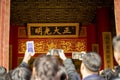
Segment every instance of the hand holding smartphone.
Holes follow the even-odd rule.
[[[34,46],[34,41],[27,41],[26,44],[28,54],[29,52],[32,57],[35,53]]]

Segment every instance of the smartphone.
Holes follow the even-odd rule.
[[[62,49],[50,49],[50,51],[49,51],[51,55],[57,55],[58,56],[61,51],[62,53]]]
[[[72,52],[72,59],[76,59],[83,60],[83,57],[85,52]]]
[[[27,52],[31,54],[32,57],[35,53],[34,48],[34,41],[28,41],[26,42]]]
[[[72,52],[72,59],[79,59],[79,53],[81,52]]]

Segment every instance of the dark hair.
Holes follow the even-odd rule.
[[[4,79],[7,72],[6,68],[2,66],[0,66],[0,79],[4,80],[2,79]]]
[[[99,56],[100,55],[95,52],[89,52],[85,54],[84,54],[83,58],[83,62],[87,69],[94,72],[98,72],[100,70],[101,64],[101,57]]]
[[[120,34],[119,36],[115,36],[113,39],[113,48],[118,51],[120,52]]]
[[[41,55],[43,56],[38,56],[40,57],[36,58],[33,64],[33,68],[35,68],[36,74],[32,74],[31,80],[39,79],[42,80],[60,80],[61,76],[63,78],[65,77],[64,74],[65,73],[63,69],[59,63],[58,59],[54,56],[46,55],[48,56],[44,55]],[[61,79],[63,80],[65,79]],[[35,77],[36,76],[38,77]]]
[[[11,75],[12,80],[30,80],[31,75],[31,71],[25,67],[18,67],[12,71],[10,75]]]
[[[102,77],[106,80],[111,80],[116,77],[117,77],[117,74],[114,72],[109,68],[108,68],[104,70],[103,71],[100,75],[102,76],[100,77]]]
[[[12,80],[11,75],[13,70],[11,70],[6,74],[5,79],[6,80]]]
[[[62,66],[60,66],[60,68],[57,74],[58,77],[59,75],[60,79],[61,80],[66,80],[67,76],[67,73],[64,67]]]

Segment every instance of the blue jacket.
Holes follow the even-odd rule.
[[[91,75],[90,75],[84,78],[83,80],[105,80],[97,74],[93,74]]]

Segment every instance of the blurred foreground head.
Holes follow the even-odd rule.
[[[41,55],[43,56],[39,56],[38,59],[37,57],[33,64],[33,71],[32,75],[31,80],[61,80],[61,79],[62,78],[65,78],[66,77],[66,73],[65,70],[60,64],[57,58],[53,56],[49,55],[45,56],[47,55]],[[63,80],[65,79],[63,79],[62,80]]]
[[[0,66],[0,80],[4,80],[5,76],[7,72],[6,68],[2,66]]]
[[[113,38],[113,42],[114,54],[115,59],[119,66],[120,64],[120,36],[117,36]]]
[[[113,69],[108,68],[104,70],[103,70],[101,74],[102,77],[106,80],[114,80],[114,78],[118,75],[116,73],[111,70]]]
[[[31,72],[28,68],[24,67],[18,67],[13,70],[11,70],[6,74],[5,79],[6,80],[30,80],[31,76]]]

